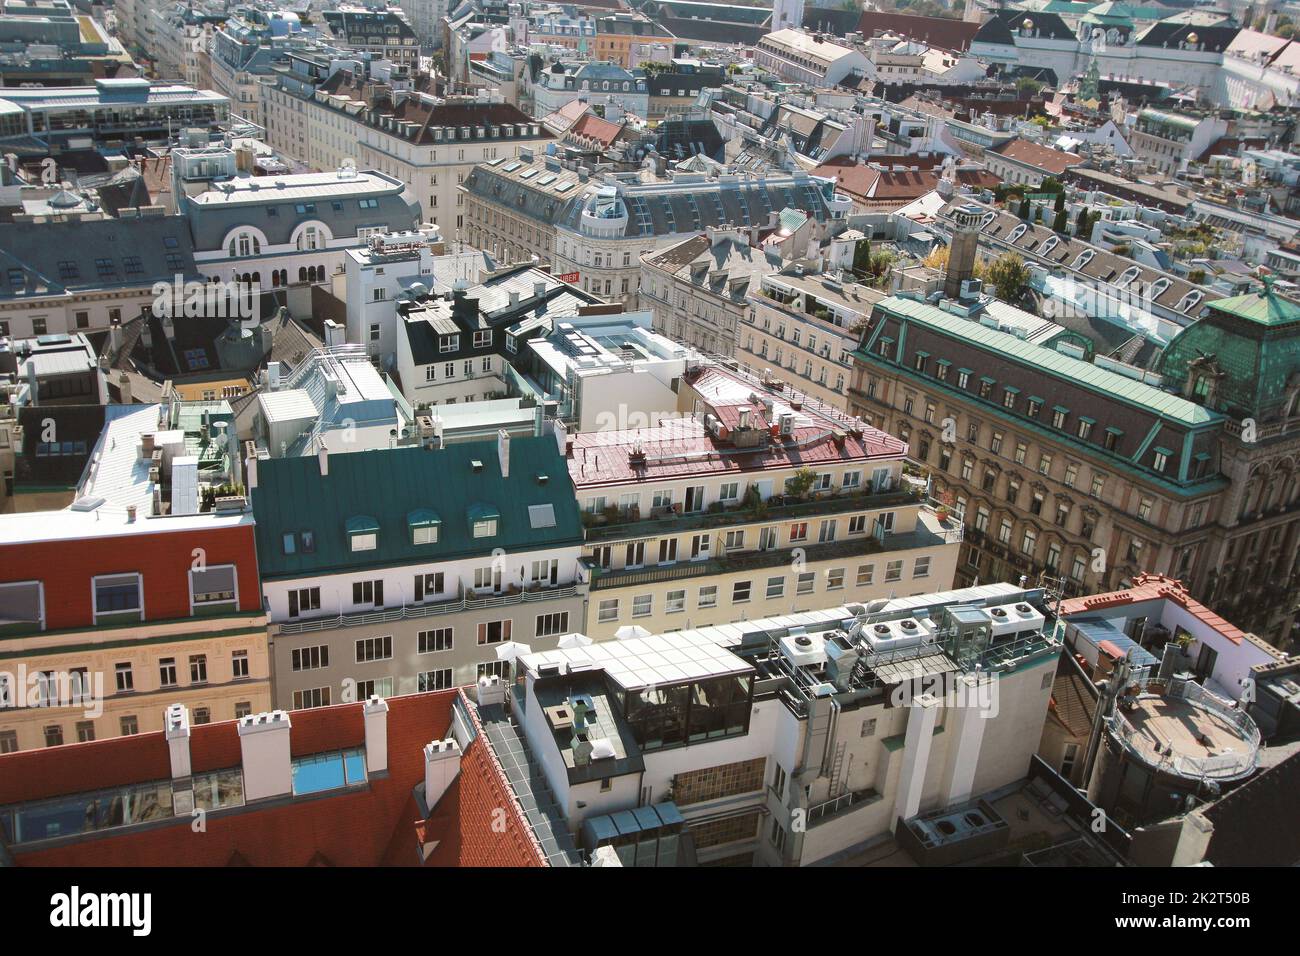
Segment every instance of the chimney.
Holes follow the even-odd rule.
[[[497,675],[485,675],[479,678],[477,686],[477,702],[480,707],[495,704],[504,704],[506,696],[506,688]]]
[[[136,520],[137,512],[137,506],[134,504],[129,504],[126,508],[127,519],[128,523],[132,523]]]
[[[257,457],[254,453],[245,460],[245,468],[246,484],[247,488],[250,492],[257,487]]]
[[[266,379],[268,388],[272,390],[279,389],[281,382],[281,364],[277,361],[268,362],[266,373]]]
[[[462,752],[457,740],[449,739],[431,742],[423,748],[425,769],[425,806],[431,813],[460,773]]]
[[[329,454],[328,449],[322,437],[319,441],[318,457],[320,472],[321,476],[328,476],[328,462]]]
[[[155,446],[156,437],[154,433],[145,433],[141,435],[141,457],[144,459],[151,459]]]
[[[390,708],[384,699],[376,695],[367,700],[363,705],[364,725],[364,734],[367,774],[371,775],[387,771],[387,715]]]
[[[335,321],[330,318],[324,321],[325,345],[329,347],[345,344],[345,329]]]
[[[505,429],[499,429],[498,436],[498,455],[500,463],[501,473],[503,478],[509,478],[510,438]]]
[[[182,703],[174,703],[165,709],[165,735],[169,749],[172,779],[189,778],[192,774],[190,743],[190,730],[189,712]]]
[[[244,717],[239,721],[238,728],[241,750],[246,802],[275,797],[291,795],[292,789],[290,734],[291,722],[288,712],[278,710]]]
[[[542,298],[546,292],[546,283],[543,281],[535,281],[533,285],[534,298]]]
[[[520,294],[518,290],[511,290],[509,293],[509,307],[512,309],[516,308],[519,304],[520,300]]]
[[[132,389],[129,376],[124,372],[119,377],[118,384],[120,400],[120,404],[132,404]]]

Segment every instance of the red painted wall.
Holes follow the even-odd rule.
[[[145,619],[155,621],[190,617],[189,571],[194,561],[193,549],[203,548],[207,566],[236,564],[240,611],[258,612],[262,606],[253,524],[234,527],[9,545],[0,542],[0,582],[43,579],[47,631],[94,626],[91,578],[103,574],[139,572],[143,577]]]

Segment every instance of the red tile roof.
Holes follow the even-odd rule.
[[[1191,597],[1181,581],[1164,575],[1148,573],[1143,573],[1134,578],[1133,587],[1126,590],[1074,598],[1062,602],[1061,615],[1066,618],[1107,608],[1128,605],[1145,601],[1167,599],[1173,601],[1233,643],[1239,644],[1247,637],[1246,633]]]
[[[863,425],[859,434],[844,434],[842,442],[831,434],[835,428],[847,433],[848,418],[833,419],[805,406],[800,412],[789,444],[776,437],[751,453],[738,452],[732,444],[707,434],[703,422],[694,418],[666,419],[652,427],[578,433],[574,438],[574,451],[569,463],[570,475],[577,488],[611,484],[629,484],[691,476],[739,474],[764,470],[899,458],[906,453],[907,444],[882,431]],[[711,366],[686,377],[708,409],[724,423],[738,424],[740,408],[762,408],[761,402],[750,402],[750,393],[774,399],[774,418],[790,405],[790,394],[770,392]],[[644,460],[632,456],[636,449],[644,453]]]
[[[209,814],[204,832],[194,833],[189,818],[177,818],[174,824],[93,836],[37,850],[14,849],[17,864],[34,866],[190,866],[419,865],[425,839],[440,840],[427,862],[434,866],[540,866],[545,860],[480,732],[462,757],[461,772],[428,821],[422,819],[412,792],[424,779],[423,745],[448,735],[455,690],[388,699],[388,774],[373,776],[365,788],[304,800],[280,801],[227,814]],[[168,749],[163,733],[154,733],[0,756],[0,805],[171,777]],[[350,748],[363,742],[362,704],[356,703],[291,713],[293,754]],[[196,727],[191,732],[191,754],[195,772],[240,764],[237,726],[234,721]]]
[[[605,147],[609,147],[615,142],[622,131],[622,126],[604,119],[589,112],[580,117],[568,131],[568,135],[593,141]]]
[[[1020,138],[1009,141],[993,151],[1004,157],[1045,171],[1054,175],[1060,175],[1072,166],[1082,164],[1083,157],[1047,147]]]

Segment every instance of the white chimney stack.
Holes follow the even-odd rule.
[[[244,717],[239,721],[238,730],[240,739],[246,801],[291,795],[292,789],[290,734],[291,722],[288,712],[278,710]]]
[[[246,487],[250,491],[258,487],[257,480],[257,458],[255,454],[246,459],[245,464]]]
[[[274,390],[279,388],[281,383],[281,364],[277,361],[268,362],[266,373],[267,373],[267,385],[269,389]]]
[[[319,441],[318,457],[320,472],[321,476],[328,476],[328,463],[329,453],[327,447],[322,437]]]
[[[387,771],[387,715],[390,708],[385,700],[377,695],[372,697],[363,704],[364,732],[367,774],[371,775]]]
[[[497,675],[485,675],[479,678],[477,686],[477,702],[480,707],[495,704],[504,704],[506,696],[506,688]]]
[[[510,438],[505,429],[499,429],[498,436],[498,455],[500,463],[502,478],[509,478],[509,460]]]
[[[454,739],[430,742],[424,748],[425,780],[425,806],[431,813],[460,773],[462,752],[459,743]]]
[[[190,743],[191,730],[188,710],[182,703],[174,703],[165,709],[165,735],[169,749],[172,779],[189,778],[192,774]]]

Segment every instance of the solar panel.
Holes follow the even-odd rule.
[[[523,163],[518,161],[513,161],[503,167],[503,172],[510,173],[522,167]]]
[[[555,187],[555,192],[562,194],[573,188],[575,184],[569,180],[565,182],[561,183]]]
[[[538,170],[534,169],[528,169],[520,175],[520,180],[526,180],[530,179],[537,174]]]
[[[555,174],[548,174],[538,179],[537,184],[539,186],[546,186],[552,183],[558,178]]]

